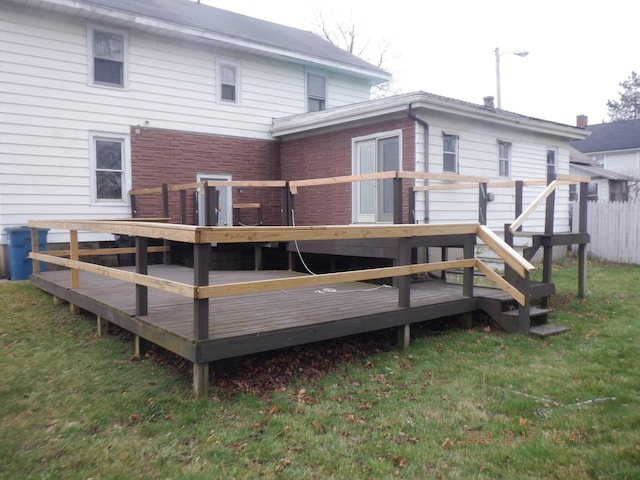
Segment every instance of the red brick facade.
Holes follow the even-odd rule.
[[[170,184],[195,183],[198,173],[231,175],[233,180],[294,180],[352,175],[352,140],[358,137],[396,130],[402,130],[402,157],[401,169],[410,171],[415,169],[415,129],[413,120],[405,118],[314,135],[293,140],[271,141],[155,129],[131,128],[131,146],[133,189],[158,187],[164,183]],[[295,198],[295,220],[298,225],[347,224],[352,223],[352,184],[346,184],[301,188]],[[281,189],[275,188],[233,188],[233,203],[262,203],[264,223],[270,225],[281,225]],[[137,196],[136,207],[138,216],[153,217],[162,215],[162,199],[160,194]],[[173,222],[180,222],[180,198],[178,192],[170,192],[170,215]],[[195,224],[195,190],[189,190],[187,198],[187,223]],[[408,219],[408,202],[406,191],[412,181],[404,180],[404,219]],[[243,214],[254,215],[252,211]],[[250,218],[244,223],[252,223]]]
[[[415,169],[415,126],[413,120],[406,118],[330,132],[292,140],[284,140],[281,145],[281,168],[283,179],[294,180],[352,175],[352,140],[358,137],[396,130],[402,130],[402,156],[401,169],[411,171]],[[347,224],[352,223],[352,189],[350,183],[325,186],[315,186],[300,188],[295,198],[295,220],[298,225]],[[404,180],[404,220],[408,220],[408,201],[406,193],[408,187],[412,184],[411,180]]]
[[[157,187],[163,183],[172,184],[192,183],[196,181],[198,173],[231,175],[233,180],[270,180],[279,179],[280,174],[279,153],[279,142],[235,137],[201,134],[178,131],[142,128],[138,130],[132,126],[131,131],[132,183],[134,189]],[[281,190],[276,188],[246,188],[241,189],[234,188],[232,194],[234,203],[251,203],[260,202],[263,206],[264,223],[270,225],[281,225]],[[144,195],[136,199],[138,216],[149,217],[162,216],[162,200],[160,195]],[[172,222],[179,222],[179,193],[170,191],[170,214]],[[195,191],[189,189],[187,199],[188,223],[194,223],[195,200]]]

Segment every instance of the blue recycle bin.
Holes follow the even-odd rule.
[[[27,257],[31,249],[31,228],[24,226],[19,227],[13,227],[4,229],[8,234],[9,280],[27,280],[32,273],[32,260]],[[47,251],[47,239],[48,229],[38,229],[38,243],[40,251]],[[40,261],[40,271],[46,271],[46,263]]]

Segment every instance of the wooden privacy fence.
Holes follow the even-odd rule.
[[[588,254],[592,257],[613,262],[640,265],[640,202],[589,202],[587,215],[588,229],[591,235],[591,242],[588,248]]]

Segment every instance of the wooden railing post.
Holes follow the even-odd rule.
[[[144,275],[148,275],[148,237],[135,237],[135,257],[136,273]],[[136,317],[144,316],[148,315],[148,287],[137,283],[135,287],[136,311]],[[148,347],[147,342],[137,334],[135,337],[135,357],[142,357]]]
[[[463,277],[462,294],[466,297],[473,297],[473,291],[474,287],[473,283],[474,279],[474,267],[467,267],[463,269]],[[475,251],[476,235],[468,235],[464,237],[463,252],[463,257],[466,259],[471,259],[475,258]],[[462,323],[464,328],[472,328],[473,324],[473,313],[469,312],[463,314]]]
[[[163,217],[168,218],[170,217],[169,199],[169,195],[168,184],[164,183],[161,185],[162,191],[162,195],[163,213]]]
[[[488,187],[486,182],[479,182],[479,216],[478,220],[481,225],[487,225],[487,216],[488,194]]]
[[[131,214],[132,218],[136,218],[137,216],[136,196],[137,195],[131,194],[130,197]]]
[[[35,253],[39,253],[39,243],[38,228],[31,228],[31,251]],[[40,262],[34,258],[32,261],[32,274],[36,274],[40,273]]]
[[[587,278],[586,274],[587,266],[587,244],[581,242],[578,246],[578,296],[582,298],[586,296],[587,286],[586,288]],[[579,203],[580,201],[579,212],[579,233],[587,233],[588,227],[588,217],[587,213],[588,203],[588,183],[581,181],[580,186]]]
[[[554,227],[555,197],[555,190],[553,190],[546,199],[545,216],[545,235],[553,235]],[[547,283],[551,283],[552,279],[553,245],[545,245],[543,248],[543,282]],[[550,173],[547,178],[547,183],[550,184],[556,180],[556,173]]]
[[[78,231],[76,230],[70,230],[70,260],[79,261],[79,254]],[[76,268],[71,268],[71,289],[78,289],[80,286],[80,271]],[[80,314],[80,307],[74,304],[70,304],[70,311],[75,314]]]
[[[398,304],[400,308],[410,308],[410,303],[411,275],[404,275],[397,278],[398,294]],[[397,265],[411,265],[411,250],[410,238],[398,238],[398,252]],[[410,339],[410,324],[398,326],[397,334],[398,344],[399,348],[404,349],[409,347]]]
[[[515,185],[515,217],[513,218],[518,218],[522,214],[523,210],[523,190],[524,182],[521,180],[516,180]],[[522,231],[522,226],[518,227],[518,231]]]
[[[403,224],[403,194],[402,190],[403,184],[403,179],[397,177],[392,179],[393,183],[393,224]],[[383,182],[386,180],[382,180]]]
[[[181,189],[180,192],[180,223],[186,225],[187,223],[187,190],[185,189]]]
[[[148,275],[148,239],[144,237],[135,237],[135,257],[136,273],[144,275]],[[136,284],[136,316],[144,316],[148,314],[148,287],[143,285]]]
[[[289,217],[290,213],[289,212],[289,182],[287,181],[284,187],[281,187],[281,226],[290,226]]]
[[[211,245],[207,243],[199,243],[193,245],[194,251],[193,259],[194,263],[194,286],[207,286],[209,283],[209,267],[211,252]],[[209,298],[200,299],[195,297],[193,311],[193,334],[195,342],[207,340],[209,336]],[[194,397],[201,398],[207,395],[208,389],[208,362],[196,362],[193,363],[193,383]]]
[[[411,224],[415,224],[416,222],[416,196],[415,191],[411,187],[408,192],[409,214],[409,223]]]

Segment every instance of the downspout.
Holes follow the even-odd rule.
[[[425,173],[429,173],[429,124],[425,121],[414,114],[412,104],[409,104],[408,117],[423,127],[423,131],[424,153],[424,163]],[[425,212],[424,223],[428,224],[430,220],[429,215],[429,191],[424,191]]]

